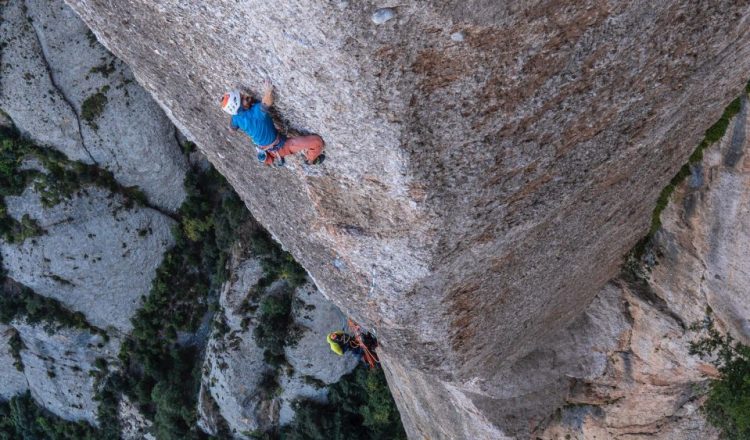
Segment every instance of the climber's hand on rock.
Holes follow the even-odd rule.
[[[270,107],[273,103],[273,86],[272,82],[267,78],[264,82],[264,94],[262,100],[262,104],[267,107]]]

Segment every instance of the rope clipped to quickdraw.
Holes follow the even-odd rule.
[[[374,366],[379,363],[379,359],[376,353],[372,352],[364,341],[362,335],[363,331],[360,325],[355,322],[350,318],[347,319],[347,324],[354,336],[354,339],[358,345],[358,347],[362,349],[363,355],[363,360],[368,364],[371,369],[376,367]]]

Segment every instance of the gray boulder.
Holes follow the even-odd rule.
[[[94,186],[87,186],[71,199],[48,209],[43,207],[35,190],[30,186],[20,197],[7,197],[6,202],[9,215],[18,219],[27,214],[47,232],[43,235],[28,239],[20,244],[0,243],[0,253],[9,277],[31,288],[38,294],[59,300],[72,310],[83,312],[92,324],[101,328],[113,327],[126,334],[132,327],[130,319],[141,304],[141,296],[148,294],[156,269],[160,264],[164,253],[173,243],[171,228],[176,222],[156,210],[136,206],[125,208],[123,197]]]
[[[249,322],[248,312],[243,310],[242,306],[251,289],[258,281],[262,275],[262,269],[258,261],[254,259],[239,261],[234,255],[230,279],[223,287],[220,298],[221,309],[217,318],[226,322],[225,332],[221,332],[215,329],[208,342],[199,397],[200,426],[208,433],[215,433],[217,416],[212,414],[213,401],[218,408],[218,412],[238,438],[249,438],[241,433],[267,429],[273,426],[276,416],[276,406],[272,399],[260,392],[261,383],[265,375],[270,373],[270,368],[264,361],[262,348],[257,345],[253,336],[253,328]]]

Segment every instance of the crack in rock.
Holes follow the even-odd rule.
[[[64,91],[58,84],[55,78],[52,67],[48,59],[47,49],[41,37],[35,20],[31,19],[31,27],[33,29],[35,38],[40,48],[41,58],[45,66],[51,83],[55,90],[59,93],[62,98],[71,109],[75,117],[78,128],[78,133],[81,141],[81,145],[94,164],[99,165],[95,158],[87,147],[83,134],[83,130],[80,116],[74,104]],[[28,10],[28,2],[24,0],[24,5]],[[27,18],[32,18],[26,13]]]

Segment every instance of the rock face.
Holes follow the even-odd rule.
[[[68,420],[82,420],[96,425],[98,403],[94,400],[96,378],[89,373],[98,371],[97,359],[103,359],[109,364],[116,360],[120,344],[117,338],[106,340],[103,336],[84,330],[58,326],[54,324],[32,324],[16,320],[11,323],[11,327],[1,326],[4,334],[11,328],[17,331],[25,347],[19,352],[23,365],[23,373],[18,372],[13,366],[3,369],[2,398],[9,398],[28,389],[33,397],[39,404],[58,416]],[[9,384],[20,383],[15,377],[20,374],[24,379],[24,387],[17,387],[12,390],[8,389]]]
[[[270,369],[263,360],[263,349],[258,346],[247,323],[243,326],[244,314],[241,309],[244,299],[263,274],[258,261],[250,259],[233,265],[231,280],[223,288],[220,299],[220,304],[226,325],[227,332],[214,331],[208,343],[199,398],[199,411],[201,415],[199,426],[207,432],[213,434],[217,432],[217,421],[221,417],[225,420],[230,428],[239,433],[266,429],[272,426],[274,417],[273,413],[274,409],[258,391],[261,382]],[[210,398],[218,407],[219,415],[212,414]]]
[[[68,0],[104,43],[132,67],[137,77],[229,180],[259,219],[309,271],[321,290],[348,314],[378,330],[393,387],[402,389],[398,402],[412,438],[497,437],[508,422],[502,410],[507,394],[506,372],[577,318],[621,264],[621,257],[644,233],[658,193],[687,158],[703,131],[742,87],[750,66],[750,34],[746,32],[750,9],[731,1],[694,8],[690,2],[612,2],[592,0],[563,6],[547,2],[429,1],[396,6],[390,20],[372,23],[373,13],[385,6],[371,1],[306,3],[249,1],[241,3]],[[326,139],[328,161],[312,171],[290,159],[287,169],[261,169],[243,136],[230,134],[216,100],[228,87],[256,87],[266,75],[277,84],[277,108],[293,128],[317,132]],[[461,422],[435,426],[434,420],[453,420],[443,411],[449,401]],[[407,403],[409,393],[440,397]]]
[[[27,213],[46,230],[46,234],[18,245],[1,243],[0,250],[10,277],[34,289],[37,293],[57,299],[72,309],[85,313],[91,323],[101,328],[112,327],[126,333],[131,327],[130,318],[139,306],[141,296],[148,293],[153,276],[164,252],[173,242],[170,229],[175,222],[162,212],[177,210],[185,196],[182,182],[188,165],[178,145],[174,127],[151,97],[135,82],[129,69],[101,46],[85,25],[62,0],[12,0],[1,6],[0,39],[3,43],[0,80],[0,107],[18,129],[36,142],[63,152],[71,159],[109,169],[122,186],[137,186],[144,191],[154,209],[143,208],[125,209],[123,198],[101,189],[87,186],[71,200],[49,209],[42,206],[36,193],[29,187],[21,197],[6,197],[9,215],[20,220]],[[45,172],[42,165],[31,159],[22,165]]]
[[[418,415],[404,422],[425,419],[424,402],[433,402],[430,415],[438,417],[442,424],[407,426],[410,432],[430,432],[431,437],[448,438],[460,431],[459,438],[508,438],[481,414],[492,414],[500,420],[497,424],[518,438],[561,439],[719,439],[718,432],[706,422],[699,409],[705,398],[706,384],[719,373],[713,365],[689,353],[689,344],[699,336],[687,327],[705,318],[709,310],[718,327],[745,342],[750,336],[746,326],[746,275],[750,270],[750,260],[746,259],[750,185],[747,97],[743,95],[741,110],[719,142],[705,150],[702,162],[692,167],[692,175],[675,189],[669,205],[661,214],[662,228],[658,231],[652,252],[656,259],[650,269],[636,268],[636,272],[611,280],[580,317],[555,337],[546,339],[530,354],[512,360],[513,365],[496,373],[504,378],[500,399],[463,401],[463,394],[424,375],[393,368],[389,373],[405,388],[393,390],[405,413]],[[473,419],[452,410],[456,407],[472,408]]]
[[[48,209],[43,207],[35,190],[31,186],[19,197],[6,197],[8,213],[18,220],[28,213],[47,233],[27,240],[20,244],[0,243],[0,252],[9,277],[31,288],[38,294],[59,300],[71,309],[83,312],[92,324],[101,328],[113,327],[126,334],[132,327],[131,318],[141,303],[141,296],[148,294],[154,276],[163,254],[173,242],[170,230],[175,221],[153,209],[138,207],[126,208],[121,197],[94,186],[89,186],[71,199]]]
[[[155,440],[154,436],[147,431],[152,425],[130,401],[126,396],[122,396],[119,403],[120,419],[120,423],[122,428],[122,432],[121,436],[122,440]]]
[[[104,359],[110,366],[117,361],[121,334],[131,330],[130,319],[150,289],[155,270],[173,239],[169,229],[176,223],[170,217],[186,196],[182,185],[187,165],[178,145],[175,129],[159,107],[135,81],[128,68],[98,44],[86,26],[64,2],[55,0],[11,0],[0,5],[0,125],[14,126],[37,143],[61,151],[69,158],[111,170],[121,186],[139,186],[149,199],[148,207],[130,204],[120,195],[96,186],[83,185],[70,200],[45,208],[33,183],[19,197],[3,197],[8,215],[19,220],[28,214],[45,232],[16,245],[0,240],[0,254],[8,277],[33,289],[38,294],[56,299],[72,310],[83,312],[90,324],[108,329],[109,339],[86,330],[61,327],[50,322],[31,324],[16,318],[9,327],[0,325],[0,370],[0,398],[7,399],[28,389],[38,404],[65,419],[96,423],[98,402],[94,400],[96,379],[90,375]],[[141,438],[138,416],[123,408],[124,437]],[[23,365],[23,372],[16,370],[17,357],[8,350],[10,337],[16,334],[25,347],[18,352]],[[49,172],[38,159],[25,159],[20,168]]]
[[[140,186],[154,204],[168,210],[177,210],[185,196],[182,184],[187,165],[177,143],[174,127],[159,107],[135,81],[129,69],[99,44],[85,25],[62,0],[12,0],[2,7],[3,23],[0,27],[0,40],[4,42],[0,80],[0,107],[8,114],[23,133],[40,143],[58,149],[74,160],[97,164],[110,170],[124,186]]]
[[[658,248],[662,256],[652,273],[652,283],[657,294],[688,324],[704,319],[707,306],[720,318],[723,329],[746,343],[750,343],[750,265],[747,260],[750,253],[750,166],[750,129],[747,96],[743,94],[740,113],[733,121],[720,143],[706,151],[702,163],[692,168],[692,174],[686,184],[681,185],[672,197],[672,206],[662,214],[663,229],[658,236]]]
[[[336,382],[355,367],[358,360],[352,356],[340,358],[330,351],[324,337],[331,328],[345,319],[339,310],[329,302],[309,283],[295,290],[293,305],[293,326],[300,332],[295,345],[284,347],[289,368],[282,368],[277,379],[273,380],[273,368],[264,361],[263,348],[258,346],[253,335],[257,320],[257,300],[248,299],[263,273],[259,261],[251,256],[245,256],[236,248],[232,258],[230,281],[225,284],[220,297],[221,313],[219,318],[226,325],[218,325],[212,335],[207,348],[199,399],[200,426],[207,433],[216,434],[223,418],[235,438],[248,439],[253,431],[261,432],[280,424],[286,424],[294,417],[293,402],[301,398],[325,401],[327,397],[326,385]],[[284,281],[277,281],[268,288],[266,294],[273,295],[277,290],[287,288]]]

